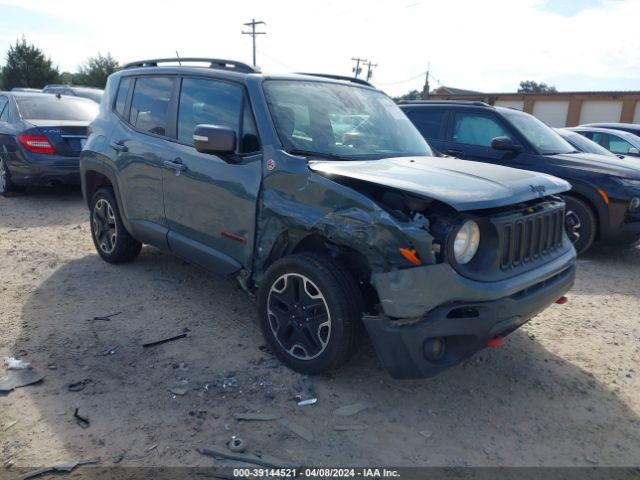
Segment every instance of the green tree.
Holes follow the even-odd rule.
[[[403,95],[397,97],[393,97],[393,100],[397,103],[403,101],[418,100],[422,99],[422,94],[419,90],[413,90]]]
[[[17,40],[15,45],[10,46],[6,56],[6,63],[2,68],[1,73],[3,88],[9,90],[15,87],[43,88],[46,84],[58,82],[58,68],[53,66],[51,59],[47,58],[41,50],[32,44],[28,44],[24,36],[21,40]]]
[[[520,81],[520,87],[517,92],[520,93],[553,93],[558,92],[554,86],[548,85],[543,82],[538,84],[537,82],[533,81]]]
[[[109,75],[120,69],[119,63],[108,52],[105,57],[98,53],[97,57],[91,57],[82,65],[81,65],[77,74],[73,75],[73,80],[75,84],[95,87],[104,88]]]

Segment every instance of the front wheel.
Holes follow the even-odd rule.
[[[329,256],[303,253],[287,256],[275,262],[268,270],[258,292],[259,321],[264,337],[278,358],[291,369],[306,374],[316,374],[333,370],[345,363],[360,345],[363,329],[361,319],[363,308],[362,294],[353,276]]]
[[[563,198],[566,204],[565,215],[565,230],[570,240],[578,254],[582,254],[590,248],[594,241],[596,236],[597,221],[595,215],[590,207],[583,201],[573,197],[565,196]]]
[[[90,208],[90,222],[92,237],[95,247],[100,256],[106,261],[114,264],[127,262],[133,259],[140,253],[142,244],[133,238],[124,227],[113,191],[108,188],[100,188],[92,197]]]

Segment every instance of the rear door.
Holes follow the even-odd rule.
[[[112,168],[116,169],[119,179],[118,186],[125,214],[131,226],[134,236],[144,242],[166,247],[167,223],[165,218],[162,188],[163,162],[172,158],[169,146],[175,135],[175,121],[170,112],[175,109],[177,77],[149,75],[136,78],[122,77],[114,107],[116,115],[120,117],[112,133],[109,144],[109,157],[112,161]]]
[[[244,88],[241,84],[207,78],[184,77],[181,82],[177,115],[177,140],[167,152],[170,158],[163,171],[164,185],[164,202],[167,221],[170,230],[168,240],[170,247],[175,253],[215,273],[226,275],[233,273],[243,266],[249,267],[254,244],[256,204],[262,175],[261,164],[262,157],[254,120]],[[194,129],[197,124],[219,125],[235,130],[238,143],[236,154],[228,157],[199,153],[193,146]]]

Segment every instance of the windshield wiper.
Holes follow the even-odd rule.
[[[294,149],[286,151],[292,155],[307,156],[312,156],[332,159],[341,160],[346,160],[346,158],[336,154],[321,152],[299,149]]]

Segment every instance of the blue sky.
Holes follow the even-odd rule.
[[[238,0],[224,3],[201,0],[155,0],[95,2],[64,0],[0,0],[0,64],[9,45],[22,35],[42,49],[63,70],[74,71],[88,56],[109,52],[122,62],[145,58],[173,56],[177,49],[182,56],[213,56],[251,62],[251,42],[248,36],[240,34],[244,23],[253,17],[265,21],[267,34],[258,38],[258,64],[266,72],[313,71],[349,75],[353,64],[351,57],[360,56],[378,64],[373,77],[374,84],[394,95],[423,87],[423,73],[430,64],[432,86],[445,85],[488,92],[515,91],[520,81],[527,79],[553,84],[560,90],[640,90],[640,37],[637,26],[640,0],[485,0],[481,2],[470,0],[317,0],[310,2],[291,0]]]

